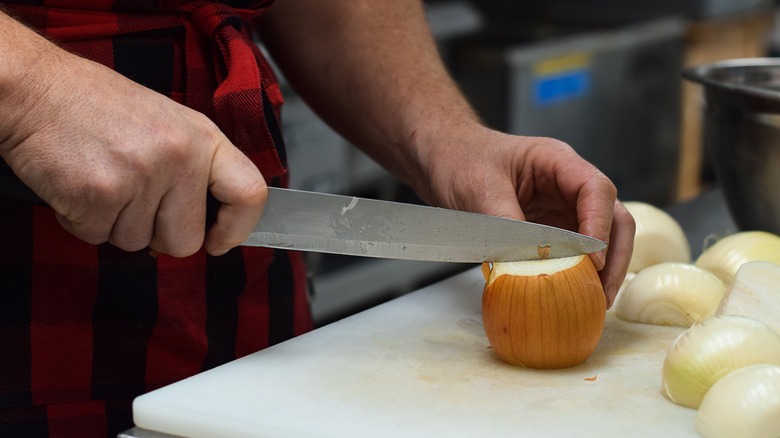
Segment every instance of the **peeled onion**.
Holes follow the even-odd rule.
[[[567,258],[482,265],[486,281],[482,301],[483,325],[490,344],[501,359],[510,364],[539,369],[567,368],[580,364],[588,358],[600,341],[605,319],[606,301],[598,274],[589,257],[579,256]]]
[[[724,237],[708,248],[699,256],[695,263],[699,267],[709,270],[722,279],[724,283],[729,284],[742,264],[752,261],[767,261],[780,264],[780,237],[772,233],[763,231],[743,231]]]
[[[762,322],[780,334],[780,265],[764,261],[752,261],[741,265],[728,288],[717,310],[717,314],[726,315],[742,315],[749,316]]]
[[[648,267],[637,273],[621,292],[621,297],[616,304],[616,315],[623,320],[650,324],[682,327],[686,328],[715,314],[727,286],[714,274],[688,263],[665,262]]]
[[[691,262],[690,246],[684,233],[678,222],[666,212],[650,204],[636,201],[622,203],[634,218],[636,225],[633,253],[628,270],[630,272],[638,272],[647,267],[664,262]]]
[[[728,438],[739,437],[762,438],[780,438],[780,365],[760,364],[744,367],[730,373],[715,383],[706,394],[699,408],[696,421],[696,430],[706,438]]]
[[[731,372],[749,365],[767,363],[780,365],[780,336],[764,324],[752,318],[734,315],[712,316],[700,324],[696,324],[679,336],[668,352],[663,365],[662,378],[662,393],[674,403],[691,408],[698,408],[705,394],[715,382]]]

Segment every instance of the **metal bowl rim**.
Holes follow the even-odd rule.
[[[780,101],[780,92],[746,84],[720,81],[711,78],[709,73],[716,70],[720,70],[747,67],[776,67],[780,69],[780,58],[742,58],[719,61],[694,67],[683,70],[682,75],[685,79],[702,84],[706,86],[742,94],[746,94],[752,96]]]

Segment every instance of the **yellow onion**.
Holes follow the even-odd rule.
[[[638,272],[647,267],[664,262],[691,262],[691,253],[689,243],[679,223],[670,215],[657,207],[647,203],[636,201],[622,203],[635,219],[636,227],[633,252],[628,270],[630,272]]]
[[[729,284],[742,264],[751,261],[767,261],[780,264],[780,237],[772,233],[763,231],[743,231],[724,237],[708,248],[697,258],[695,264],[701,268],[708,270],[719,277],[724,283]]]
[[[599,343],[604,325],[606,306],[606,301],[598,274],[589,257],[579,256],[568,258],[506,263],[483,264],[483,271],[486,281],[482,301],[483,325],[490,344],[501,359],[510,364],[539,369],[552,369],[572,367],[581,363],[587,359]]]

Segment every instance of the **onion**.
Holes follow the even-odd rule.
[[[694,323],[702,321],[715,313],[724,294],[726,287],[720,279],[710,272],[688,263],[664,262],[644,269],[636,274],[634,278],[625,286],[616,305],[616,315],[623,320],[658,325],[675,326],[688,328]]]
[[[691,253],[689,243],[679,223],[666,212],[648,203],[634,201],[622,203],[635,219],[636,229],[634,241],[634,247],[628,271],[633,272],[638,272],[647,267],[664,262],[691,262]]]
[[[601,337],[605,319],[606,301],[598,274],[588,256],[506,263],[483,264],[486,282],[482,300],[483,325],[490,344],[501,359],[510,364],[540,369],[552,369],[572,367],[585,361],[597,346]]]
[[[724,295],[717,311],[718,315],[742,315],[749,316],[762,322],[780,334],[780,265],[764,261],[752,261],[741,265]]]
[[[695,324],[677,338],[667,354],[663,365],[662,378],[662,393],[674,403],[691,408],[697,408],[705,394],[714,383],[727,374],[742,367],[754,364],[767,363],[780,365],[780,336],[764,324],[749,317],[733,315],[712,316],[701,324]]]
[[[780,437],[780,365],[759,364],[741,368],[727,375],[715,383],[702,400],[696,420],[696,430],[706,438],[730,438],[734,437],[773,438]]]
[[[727,284],[731,283],[734,276],[741,265],[750,261],[768,261],[780,264],[780,236],[764,231],[743,231],[724,237],[703,252],[695,262],[697,266],[712,272],[720,278]]]

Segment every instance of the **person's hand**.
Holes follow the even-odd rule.
[[[634,219],[616,198],[616,188],[608,178],[565,143],[547,138],[513,136],[490,130],[475,124],[431,138],[422,141],[428,141],[429,191],[422,190],[420,194],[428,202],[439,206],[541,223],[571,230],[608,242],[607,250],[590,256],[600,273],[609,308],[612,304],[627,271],[632,252],[635,227]]]
[[[257,168],[207,118],[100,65],[69,54],[41,39],[36,48],[45,51],[30,68],[24,69],[12,86],[0,89],[0,153],[21,180],[54,209],[62,226],[80,239],[92,244],[108,242],[124,250],[133,251],[149,247],[158,252],[180,257],[193,254],[204,245],[209,254],[220,255],[244,240],[261,215],[267,195],[266,183]],[[221,203],[216,222],[206,233],[206,201],[208,190]]]

